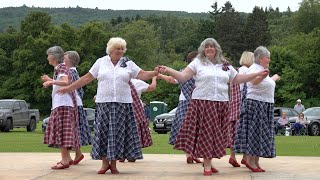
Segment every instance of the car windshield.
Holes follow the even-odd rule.
[[[320,114],[320,108],[309,108],[303,112],[305,116],[319,116]]]
[[[170,114],[175,114],[175,113],[177,109],[178,108],[175,108],[168,113]]]
[[[0,101],[0,109],[10,109],[12,106],[12,102],[8,101]]]

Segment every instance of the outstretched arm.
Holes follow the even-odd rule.
[[[145,81],[151,79],[158,74],[156,73],[158,72],[152,71],[148,71],[140,70],[136,78],[137,79],[143,80]]]
[[[157,78],[160,79],[162,79],[169,83],[173,84],[177,84],[177,82],[173,77],[161,74],[158,74]]]
[[[270,70],[266,69],[264,70],[263,70],[259,72],[255,73],[243,74],[237,74],[233,81],[236,83],[240,84],[243,83],[250,81],[255,85],[259,84],[264,78],[268,76],[269,71]]]
[[[93,80],[95,79],[89,71],[87,74],[83,76],[73,83],[68,86],[62,88],[57,91],[59,93],[63,93],[61,94],[65,93],[70,92],[74,90],[84,86],[85,85],[89,83]]]
[[[174,78],[180,81],[186,81],[192,78],[195,74],[194,70],[193,72],[189,67],[187,67],[181,72],[175,70],[171,68],[164,66],[160,66],[156,67],[160,73],[164,73],[168,74]]]

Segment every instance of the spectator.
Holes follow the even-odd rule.
[[[280,118],[279,119],[276,124],[275,130],[275,134],[278,134],[278,131],[282,129],[286,128],[286,126],[289,126],[289,119],[286,114],[286,112],[282,112],[282,117]]]
[[[307,124],[307,120],[305,118],[303,113],[300,113],[297,120],[296,121],[293,126],[294,134],[296,135],[300,135],[300,131],[302,128],[306,128]]]
[[[147,119],[148,119],[149,122],[150,120],[150,108],[145,102],[144,104],[145,114]]]
[[[299,113],[303,112],[305,109],[304,105],[302,105],[300,98],[299,100],[298,98],[297,103],[294,107],[295,110]]]

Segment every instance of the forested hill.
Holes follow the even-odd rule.
[[[128,20],[134,19],[138,17],[161,16],[165,16],[170,15],[182,18],[201,19],[205,19],[209,17],[208,13],[190,13],[183,11],[168,11],[146,10],[114,10],[110,9],[106,10],[92,9],[78,7],[74,8],[43,8],[22,6],[20,7],[14,7],[0,8],[0,33],[10,26],[17,28],[20,26],[20,23],[30,11],[39,11],[48,13],[52,18],[52,23],[57,24],[67,23],[73,26],[77,26],[81,25],[86,22],[96,20],[103,21],[107,21],[116,20],[121,17],[123,21]]]

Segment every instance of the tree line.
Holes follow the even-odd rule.
[[[86,74],[97,58],[105,55],[106,44],[110,38],[116,36],[124,38],[128,42],[126,55],[145,70],[151,70],[157,65],[163,64],[178,70],[184,68],[187,64],[183,61],[188,53],[197,49],[201,42],[208,37],[213,37],[219,42],[225,55],[234,66],[239,66],[238,61],[243,51],[252,51],[257,47],[261,45],[267,46],[271,53],[270,74],[280,74],[282,80],[277,83],[275,97],[275,106],[281,106],[292,107],[297,99],[302,99],[306,107],[319,106],[319,86],[320,78],[319,74],[320,40],[320,0],[303,0],[295,13],[289,9],[280,13],[278,8],[264,8],[256,6],[251,13],[240,13],[235,10],[230,2],[226,2],[221,8],[215,1],[212,6],[212,11],[207,13],[207,18],[199,19],[178,17],[170,14],[162,16],[153,15],[130,18],[119,18],[108,21],[89,21],[79,26],[74,26],[68,23],[56,24],[52,23],[52,17],[49,13],[40,11],[31,11],[21,20],[19,28],[9,27],[0,35],[0,99],[11,98],[24,99],[34,107],[40,109],[41,114],[49,114],[51,106],[51,90],[42,88],[40,76],[46,74],[52,75],[53,70],[47,61],[46,51],[50,46],[59,45],[66,51],[75,50],[80,54],[81,60],[78,69],[80,75]],[[180,89],[176,86],[159,80],[156,92],[143,94],[142,98],[144,102],[157,101],[165,101],[171,110],[177,105]],[[85,107],[94,107],[93,97],[96,92],[97,83],[95,82],[84,87],[85,91],[84,103]]]

